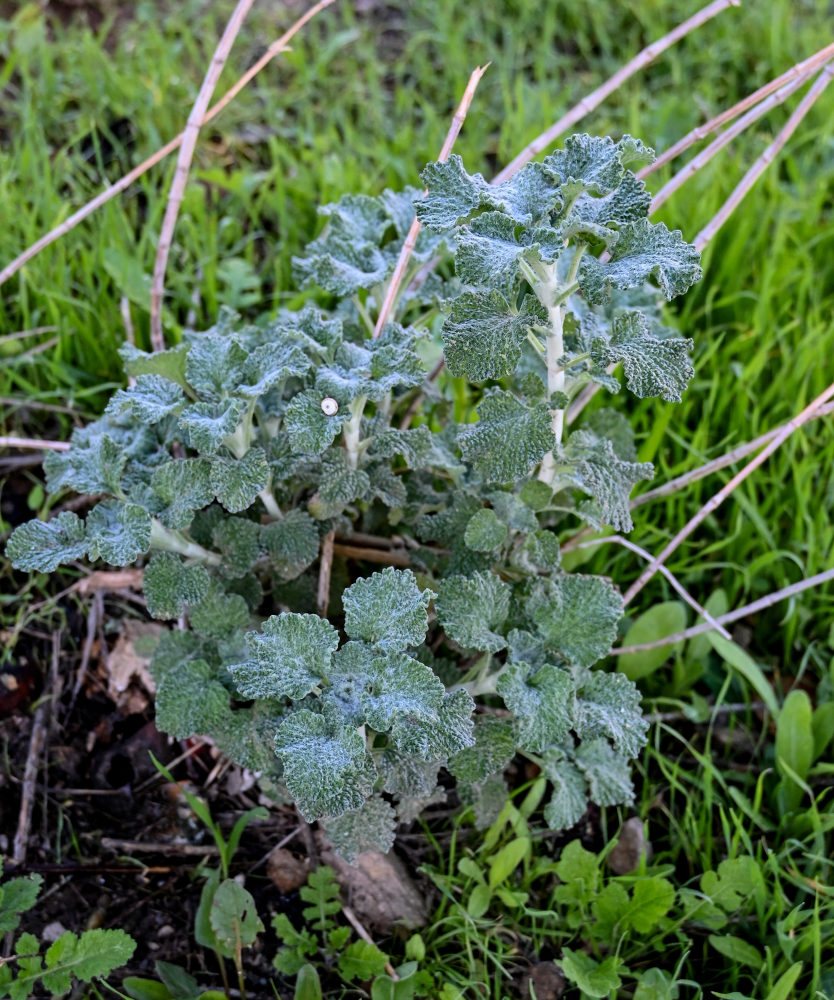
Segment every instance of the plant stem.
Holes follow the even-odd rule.
[[[282,519],[283,515],[271,490],[271,483],[270,486],[264,488],[258,495],[271,518],[276,521]]]
[[[356,470],[358,463],[358,457],[360,449],[360,440],[361,422],[366,400],[366,396],[360,396],[351,402],[350,407],[351,416],[343,428],[344,443],[347,454],[348,467]]]
[[[172,530],[166,527],[158,519],[153,519],[151,533],[151,548],[171,552],[212,565],[220,565],[221,557],[216,553],[210,551],[195,543],[188,540],[178,532]]]

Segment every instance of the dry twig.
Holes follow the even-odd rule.
[[[11,436],[0,436],[0,447],[11,448],[62,451],[70,449],[70,444],[65,442],[26,438]]]
[[[376,549],[337,543],[332,547],[335,554],[347,558],[393,566],[399,566],[407,569],[412,563],[407,553],[399,552],[389,549]]]
[[[421,227],[421,221],[415,216],[403,245],[402,249],[388,286],[373,332],[374,339],[379,337],[392,309],[409,262],[414,250]],[[463,96],[453,117],[452,122],[438,157],[438,163],[446,161],[461,130],[476,89],[489,64],[483,67],[477,67],[471,74]]]
[[[492,183],[500,183],[509,178],[548,146],[560,135],[592,111],[634,74],[648,65],[668,48],[707,21],[729,7],[740,5],[740,0],[715,0],[699,12],[680,24],[665,36],[649,45],[598,88],[585,98],[527,146],[493,179]]]
[[[317,609],[320,616],[326,619],[329,604],[331,573],[334,553],[335,529],[327,533],[322,540],[317,595]]]
[[[163,351],[165,346],[162,327],[162,304],[165,272],[179,209],[184,195],[191,163],[200,129],[214,91],[236,37],[254,0],[239,0],[222,35],[208,69],[184,130],[176,168],[159,237],[151,289],[150,317],[151,329],[151,344],[154,351]]]

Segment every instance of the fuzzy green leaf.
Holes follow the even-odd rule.
[[[517,368],[528,329],[535,323],[547,321],[543,311],[532,296],[527,296],[519,313],[498,290],[492,289],[465,292],[453,300],[442,330],[445,357],[451,374],[468,378],[473,381],[497,378],[510,374]]]
[[[363,698],[371,684],[372,662],[379,653],[372,647],[360,642],[348,642],[333,654],[330,667],[327,674],[327,685],[323,688],[321,696],[322,709],[325,715],[343,724],[358,727],[365,723],[366,719]]]
[[[4,934],[10,931],[16,930],[20,922],[20,915],[32,909],[36,903],[43,881],[42,875],[35,874],[6,881],[0,885],[0,933]]]
[[[604,738],[585,742],[576,750],[575,757],[576,763],[588,782],[590,797],[596,804],[603,806],[626,804],[633,801],[634,793],[631,777],[629,760],[623,755],[616,753]]]
[[[133,562],[151,547],[151,517],[145,509],[133,504],[126,504],[116,500],[109,500],[98,504],[87,517],[86,526],[90,559],[101,559],[114,566],[124,566]]]
[[[263,344],[249,354],[244,366],[244,381],[234,390],[240,395],[248,399],[257,399],[290,377],[302,377],[310,369],[311,363],[300,348],[284,341]]]
[[[234,513],[244,510],[252,505],[259,492],[268,485],[270,478],[270,471],[265,452],[261,447],[252,448],[240,459],[230,459],[216,455],[211,464],[210,475],[211,487],[219,503],[228,511]]]
[[[352,865],[362,851],[374,851],[386,853],[394,843],[395,835],[396,814],[392,806],[385,800],[377,796],[372,796],[365,801],[359,809],[351,810],[327,821],[325,827],[328,839],[336,852]]]
[[[517,222],[500,212],[487,212],[473,220],[469,226],[461,228],[458,233],[455,261],[456,272],[464,283],[497,288],[507,294],[512,292],[520,275],[520,259],[537,260],[553,263],[563,251],[563,233],[549,228],[531,229],[520,227]]]
[[[651,278],[655,279],[666,298],[670,299],[684,292],[701,277],[700,254],[694,247],[684,241],[679,230],[670,231],[663,223],[653,224],[643,219],[624,225],[620,230],[618,239],[611,252],[610,260],[604,263],[594,257],[585,255],[580,266],[580,288],[590,303],[602,303],[608,298],[613,288],[626,289],[638,287]]]
[[[518,726],[518,745],[539,753],[552,744],[563,741],[570,730],[573,702],[573,682],[571,676],[564,670],[549,664],[536,668],[524,663],[514,663],[505,667],[498,679],[497,689],[507,706],[513,713]]]
[[[364,470],[351,468],[344,449],[335,448],[328,451],[323,457],[319,489],[307,506],[311,514],[318,519],[322,520],[338,516],[349,503],[366,496],[371,487],[370,478]]]
[[[653,332],[645,315],[637,310],[618,313],[613,319],[610,340],[596,341],[593,346],[594,360],[602,366],[622,361],[627,387],[640,398],[659,397],[672,402],[680,402],[683,392],[694,375],[694,370],[689,355],[693,347],[693,341],[678,337],[658,338]]]
[[[244,598],[236,594],[227,594],[218,580],[212,580],[207,593],[204,599],[190,609],[190,624],[198,634],[215,639],[223,639],[244,628],[249,624],[249,610]]]
[[[322,817],[336,817],[347,811],[359,808],[371,792],[376,775],[374,765],[366,753],[364,738],[354,729],[341,726],[307,710],[301,710],[282,723],[275,737],[276,750],[284,767],[284,780],[302,814],[309,822]]]
[[[555,151],[544,159],[543,165],[562,179],[563,197],[574,198],[583,193],[599,197],[608,195],[619,186],[628,170],[651,163],[654,159],[654,151],[647,147],[638,139],[625,135],[616,143],[607,137],[599,137],[576,133],[565,140],[563,149]]]
[[[287,698],[298,700],[310,693],[328,673],[332,654],[338,646],[338,634],[327,620],[311,614],[283,613],[266,619],[262,634],[251,632],[246,636],[251,660],[228,667],[239,691],[247,698]]]
[[[245,403],[236,399],[226,399],[219,402],[199,402],[185,408],[180,415],[179,425],[187,433],[190,446],[205,456],[212,456],[219,450],[226,436],[233,434],[245,410]]]
[[[228,711],[229,695],[225,688],[214,678],[214,672],[205,660],[189,660],[179,665],[175,671],[166,671],[158,685],[156,697],[156,722],[159,729],[179,740],[198,734],[213,733]]]
[[[427,190],[425,197],[415,201],[416,215],[426,227],[439,231],[450,230],[479,207],[488,186],[481,173],[470,176],[466,171],[460,155],[452,154],[446,161],[429,163],[420,175]]]
[[[188,388],[185,372],[185,358],[190,345],[186,343],[182,343],[171,349],[149,353],[144,352],[125,342],[119,349],[119,354],[123,360],[125,374],[137,377],[144,375],[157,375],[176,383],[184,389]]]
[[[641,696],[636,686],[623,674],[593,671],[580,689],[577,695],[573,728],[583,742],[603,736],[609,739],[617,751],[628,757],[637,757],[645,744],[648,725],[641,713]]]
[[[509,613],[511,588],[493,573],[477,573],[470,577],[454,576],[439,580],[436,607],[438,620],[450,638],[465,648],[471,648],[488,652],[496,652],[506,647],[506,640],[498,633]]]
[[[351,414],[343,405],[335,415],[326,415],[322,409],[322,400],[326,397],[326,393],[311,389],[300,393],[293,397],[285,410],[285,423],[293,450],[307,454],[318,454],[325,450],[332,442],[345,420]]]
[[[305,511],[294,509],[287,512],[283,519],[265,526],[261,530],[261,540],[269,556],[270,563],[281,580],[287,581],[296,578],[318,557],[319,547],[319,535],[314,521]]]
[[[143,577],[143,587],[149,613],[156,619],[172,619],[180,617],[188,606],[197,604],[207,595],[209,586],[209,575],[202,565],[186,566],[178,556],[167,552],[158,552],[153,555],[145,569]]]
[[[444,696],[444,685],[430,668],[402,652],[389,652],[386,657],[373,659],[369,676],[369,690],[362,691],[361,700],[367,721],[377,732],[387,732],[399,717],[406,716],[421,720],[435,720]]]
[[[168,528],[181,529],[187,527],[196,511],[212,502],[214,493],[211,483],[209,462],[202,458],[173,460],[155,469],[151,479],[151,487],[167,507],[159,514],[160,519]]]
[[[189,384],[202,396],[209,400],[216,400],[235,393],[243,380],[248,352],[237,337],[224,333],[208,332],[194,335],[186,359],[186,377]]]
[[[525,405],[511,393],[498,389],[487,390],[477,409],[480,421],[460,429],[459,440],[464,458],[473,463],[476,469],[487,482],[510,483],[527,476],[555,444],[555,439],[551,426],[550,412],[544,404]]]
[[[485,552],[493,551],[503,544],[507,537],[507,527],[498,517],[494,510],[486,508],[477,512],[468,522],[464,536],[465,544],[474,551]]]
[[[546,163],[533,162],[526,165],[508,180],[498,185],[490,185],[482,192],[482,199],[484,203],[504,213],[519,223],[536,223],[548,219],[552,211],[561,207],[560,180],[559,175]]]
[[[268,547],[260,525],[244,518],[221,516],[211,534],[211,544],[222,554],[224,575],[233,578],[239,578],[249,573],[261,553],[261,538]]]
[[[574,764],[565,758],[562,753],[550,753],[545,756],[545,773],[551,783],[552,789],[551,798],[544,808],[544,819],[550,829],[563,830],[571,828],[579,822],[587,810],[588,804],[588,793],[587,784],[583,775]]]
[[[373,455],[380,458],[391,458],[396,455],[401,455],[410,469],[420,468],[425,465],[431,450],[432,436],[428,427],[422,426],[417,428],[402,430],[387,428],[374,435],[371,447]]]
[[[568,662],[581,666],[590,666],[608,653],[615,639],[617,624],[622,615],[622,599],[613,586],[601,578],[574,574],[555,577],[539,583],[527,603],[526,608],[546,646],[564,657]]]
[[[437,720],[421,720],[411,716],[401,717],[395,721],[392,736],[394,746],[403,752],[412,754],[426,761],[443,760],[474,744],[472,715],[475,706],[473,700],[465,690],[459,689],[445,695],[439,710]]]
[[[159,375],[144,374],[137,377],[134,385],[124,390],[117,391],[108,403],[105,412],[110,414],[129,413],[134,419],[151,424],[158,422],[170,414],[180,412],[185,402],[185,397],[181,387],[175,383]]]
[[[345,613],[345,630],[350,637],[368,642],[388,651],[398,651],[423,642],[428,624],[427,609],[434,594],[429,590],[420,591],[412,571],[387,568],[355,583],[343,592],[342,601]]]
[[[450,759],[447,766],[449,771],[460,781],[471,784],[482,781],[494,774],[500,774],[509,763],[514,755],[516,746],[514,726],[510,720],[478,715],[474,721],[474,745],[461,751]]]
[[[45,457],[43,465],[49,491],[53,494],[62,488],[69,488],[81,494],[117,493],[120,479],[128,457],[124,448],[105,433],[95,431],[92,426],[72,432],[70,450],[61,452],[52,451]]]
[[[88,545],[84,523],[73,512],[63,511],[49,521],[32,520],[17,527],[7,542],[6,555],[16,569],[27,571],[53,572],[60,565],[82,558],[87,553]]]

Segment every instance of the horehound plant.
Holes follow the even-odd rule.
[[[621,595],[608,579],[563,571],[557,533],[578,521],[629,530],[629,491],[653,469],[636,461],[630,426],[622,413],[603,409],[568,430],[564,413],[586,385],[678,400],[692,374],[690,344],[661,323],[661,300],[683,293],[700,275],[697,251],[677,233],[647,220],[650,198],[634,171],[654,155],[639,140],[579,136],[498,186],[467,173],[456,155],[424,170],[425,196],[417,190],[345,197],[323,209],[328,226],[295,263],[300,281],[332,295],[330,311],[310,304],[262,326],[249,326],[227,311],[208,332],[187,332],[178,347],[148,354],[126,345],[122,354],[133,385],[114,394],[102,419],[74,432],[70,449],[47,456],[47,488],[102,496],[83,520],[71,511],[17,528],[6,549],[16,568],[48,572],[85,556],[121,566],[144,559],[144,592],[150,614],[180,623],[162,638],[153,659],[159,727],[178,738],[207,733],[233,760],[260,773],[263,785],[293,800],[307,820],[321,819],[333,844],[349,858],[364,848],[390,848],[396,827],[443,797],[440,768],[456,779],[460,796],[484,822],[506,795],[501,772],[518,751],[537,763],[551,783],[544,818],[553,829],[575,825],[591,801],[604,806],[631,800],[630,763],[646,741],[639,692],[624,675],[591,668],[611,650],[622,613]],[[422,225],[389,319],[374,338],[374,321],[415,210]],[[440,330],[452,397],[433,388],[425,371]],[[410,281],[421,267],[440,258],[439,268],[420,284]],[[369,561],[390,565],[364,576]]]

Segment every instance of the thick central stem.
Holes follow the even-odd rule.
[[[563,324],[563,304],[559,303],[548,307],[550,330],[546,339],[546,354],[545,359],[547,374],[547,398],[552,400],[554,393],[564,393],[566,382],[565,370],[558,364],[564,353]],[[539,480],[548,484],[553,482],[556,466],[553,449],[544,456],[538,476]],[[557,448],[561,441],[564,427],[565,415],[564,409],[554,407],[551,411],[551,426]]]
[[[348,468],[357,469],[361,429],[361,422],[366,400],[366,396],[360,396],[351,402],[350,407],[351,416],[345,423],[343,429],[344,442],[347,455]]]

